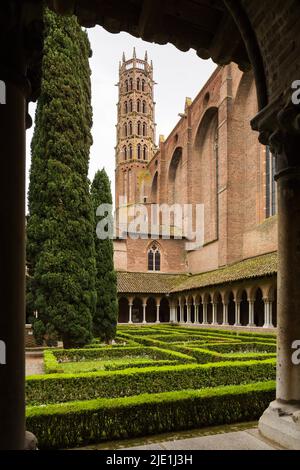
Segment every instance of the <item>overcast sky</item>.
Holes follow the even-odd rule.
[[[179,120],[178,113],[183,112],[186,97],[194,98],[198,93],[216,67],[212,60],[204,61],[197,57],[195,50],[183,53],[170,44],[162,46],[145,42],[135,38],[126,33],[114,34],[109,33],[99,26],[88,31],[93,52],[93,56],[90,61],[92,75],[93,137],[94,142],[91,148],[89,178],[92,180],[95,173],[98,169],[105,168],[112,182],[112,190],[114,196],[114,177],[116,134],[118,89],[115,85],[118,81],[118,70],[123,50],[127,59],[132,57],[133,47],[136,47],[137,57],[143,59],[146,49],[148,52],[148,58],[153,60],[154,72],[154,79],[157,84],[154,91],[156,106],[157,140],[160,134],[167,136]],[[27,189],[28,187],[28,173],[30,165],[30,144],[34,128],[34,125],[27,133]],[[30,115],[34,117],[35,104],[30,104]]]

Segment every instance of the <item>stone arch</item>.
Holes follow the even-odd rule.
[[[129,321],[129,302],[127,298],[123,296],[118,299],[118,323],[128,323]]]

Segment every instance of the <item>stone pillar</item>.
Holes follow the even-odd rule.
[[[263,328],[271,328],[273,327],[272,320],[272,302],[268,299],[264,299],[264,323]]]
[[[203,325],[207,325],[208,324],[207,317],[207,304],[208,306],[207,302],[203,302]]]
[[[269,322],[270,328],[274,328],[273,319],[273,300],[270,300],[269,305]]]
[[[0,134],[1,156],[0,189],[0,218],[1,222],[0,239],[0,264],[3,275],[0,285],[1,310],[0,319],[0,450],[21,450],[25,448],[25,350],[24,341],[25,319],[25,139],[26,117],[29,125],[31,120],[27,115],[26,101],[30,99],[31,85],[27,76],[29,62],[41,52],[42,44],[42,34],[41,29],[43,14],[41,2],[12,1],[1,5],[0,58]],[[33,89],[33,94],[38,90]]]
[[[197,324],[199,324],[199,303],[195,303],[194,305],[195,311],[194,323]]]
[[[187,302],[187,323],[190,324],[191,322],[191,306],[190,302]]]
[[[129,322],[127,323],[131,324],[133,323],[132,318],[132,310],[133,304],[131,300],[129,303]]]
[[[241,326],[240,319],[240,303],[242,303],[238,300],[235,300],[235,325],[233,326]]]
[[[248,327],[254,327],[256,326],[254,320],[254,309],[255,301],[252,299],[248,299],[249,309],[249,320]]]
[[[217,319],[217,310],[218,304],[214,302],[212,302],[212,323],[213,325],[217,325],[218,324]]]
[[[146,324],[147,323],[146,318],[146,311],[147,303],[143,303],[143,324]]]
[[[159,297],[156,301],[156,323],[159,324],[160,322],[160,299]]]
[[[228,320],[228,304],[227,302],[223,302],[223,325],[225,326],[229,325]]]
[[[170,322],[172,323],[176,323],[177,321],[177,308],[176,304],[171,304],[170,307]]]
[[[182,299],[181,298],[179,302],[180,310],[180,323],[184,323],[184,303]]]
[[[273,129],[270,139],[272,150],[276,157],[276,172],[278,199],[278,314],[277,337],[278,348],[276,401],[272,402],[259,421],[259,430],[264,436],[281,445],[290,449],[300,450],[300,290],[300,184],[300,142],[299,109],[290,104],[276,115],[272,115],[273,122],[279,121],[280,125],[277,130]],[[258,127],[264,131],[263,111],[258,118]],[[265,117],[266,122],[268,122],[269,110]]]

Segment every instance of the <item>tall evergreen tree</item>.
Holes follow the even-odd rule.
[[[117,317],[118,313],[117,294],[117,289],[116,274],[114,269],[113,254],[113,243],[111,239],[107,238],[103,240],[98,238],[95,231],[96,267],[97,271],[96,282],[97,301],[95,314],[93,320],[94,334],[107,342],[113,339],[116,333]],[[93,204],[94,214],[96,214],[97,208],[102,204],[108,204],[112,205],[112,199],[110,183],[109,179],[104,169],[96,173],[91,188],[91,192]],[[96,217],[96,224],[102,219],[103,217]],[[111,212],[105,216],[105,219],[112,217]]]
[[[39,317],[34,320],[34,333],[40,341],[42,336],[62,338],[65,347],[74,347],[86,344],[92,338],[92,319],[96,304],[95,273],[94,219],[88,179],[89,152],[92,141],[91,133],[92,117],[89,58],[91,54],[90,46],[86,33],[82,31],[75,17],[61,17],[47,10],[45,16],[45,35],[42,86],[36,112],[35,129],[32,144],[32,161],[30,175],[29,200],[29,216],[27,228],[27,255],[29,278],[27,293],[27,307],[30,312],[37,311]]]

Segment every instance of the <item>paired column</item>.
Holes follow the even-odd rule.
[[[195,303],[194,301],[194,322],[195,324],[199,324],[199,303]]]
[[[189,302],[187,302],[187,323],[191,323],[191,303]]]
[[[223,325],[225,326],[229,325],[228,318],[228,304],[227,302],[223,302]]]
[[[266,328],[273,328],[272,317],[272,310],[273,302],[268,299],[264,299],[264,323],[263,327]]]
[[[129,319],[128,323],[131,324],[133,323],[132,318],[132,310],[133,304],[132,300],[129,300]]]
[[[160,298],[157,298],[156,301],[156,323],[159,324],[160,322]]]
[[[203,324],[206,325],[208,324],[207,317],[207,308],[208,304],[207,302],[203,302]]]
[[[143,324],[146,324],[147,323],[146,318],[146,312],[147,304],[144,299],[143,304]]]
[[[180,323],[184,323],[184,302],[182,298],[181,298],[179,302],[181,303],[179,303],[180,309]]]
[[[248,299],[249,311],[249,320],[248,327],[254,327],[256,326],[254,320],[254,309],[255,301],[252,299]]]
[[[213,325],[217,325],[218,324],[217,317],[217,312],[218,304],[216,302],[212,302],[212,323]]]
[[[240,317],[240,302],[241,304],[240,300],[235,300],[235,325],[233,326],[241,326]]]

